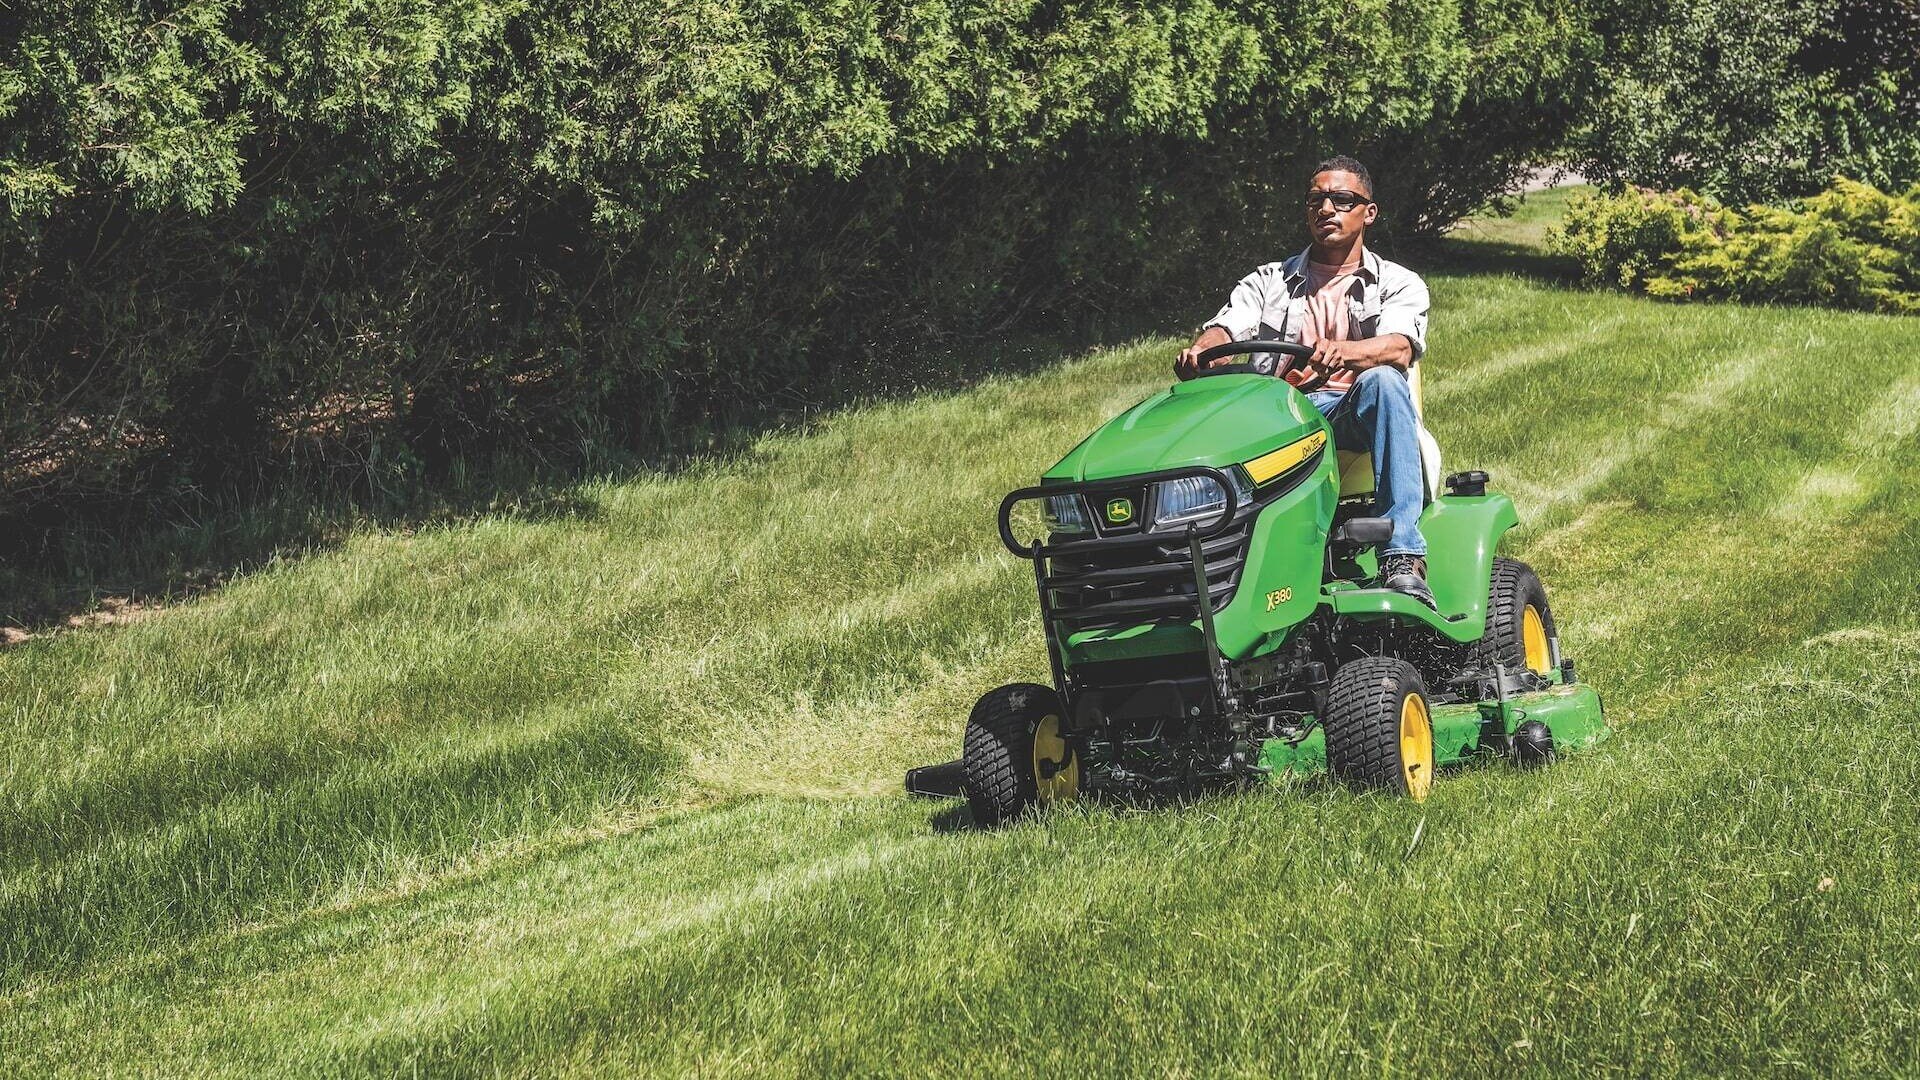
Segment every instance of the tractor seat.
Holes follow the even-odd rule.
[[[1425,426],[1422,393],[1421,361],[1416,360],[1410,366],[1408,374],[1409,387],[1416,414],[1421,420],[1418,435],[1425,487],[1425,502],[1432,502],[1441,486],[1442,466],[1441,452],[1437,442]],[[1373,459],[1370,452],[1339,450],[1336,455],[1340,481],[1339,494],[1341,498],[1371,494],[1375,487]]]

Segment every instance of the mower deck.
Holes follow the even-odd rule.
[[[1529,722],[1545,725],[1554,754],[1583,750],[1605,740],[1611,732],[1604,721],[1600,696],[1592,686],[1579,683],[1561,683],[1539,691],[1511,695],[1504,700],[1436,705],[1431,708],[1435,761],[1442,766],[1461,764],[1477,756],[1511,756],[1516,731]],[[1316,725],[1296,742],[1278,738],[1265,740],[1258,760],[1270,779],[1286,774],[1306,776],[1327,771],[1324,730]],[[958,760],[909,770],[906,780],[907,793],[923,797],[960,798],[965,796],[962,766]]]
[[[1605,739],[1610,732],[1603,719],[1599,693],[1589,685],[1558,684],[1545,690],[1509,696],[1506,700],[1432,706],[1431,713],[1435,759],[1439,765],[1458,764],[1480,753],[1505,752],[1514,733],[1531,720],[1547,727],[1556,753],[1581,750]],[[1306,776],[1327,769],[1324,733],[1317,725],[1296,743],[1283,739],[1266,739],[1259,761],[1272,777],[1288,772]]]

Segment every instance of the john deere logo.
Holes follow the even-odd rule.
[[[1125,498],[1110,499],[1106,504],[1106,518],[1111,523],[1119,524],[1129,522],[1134,514],[1133,506],[1130,500]]]

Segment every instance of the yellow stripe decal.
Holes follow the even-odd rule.
[[[1255,484],[1262,485],[1278,477],[1320,451],[1326,440],[1325,432],[1315,432],[1305,438],[1244,463],[1244,467]]]

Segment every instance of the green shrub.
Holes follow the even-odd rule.
[[[1674,256],[1689,247],[1695,234],[1714,231],[1728,215],[1715,201],[1689,192],[1661,193],[1640,189],[1630,189],[1617,194],[1576,194],[1570,201],[1563,222],[1548,232],[1548,247],[1554,253],[1571,256],[1579,262],[1586,284],[1645,289],[1648,281],[1669,267]]]
[[[1816,192],[1835,175],[1850,175],[1893,191],[1920,180],[1920,0],[1607,0],[1595,25],[1604,42],[1593,100],[1569,151],[1580,172],[1606,187],[1631,184],[1663,190],[1691,188],[1733,203],[1775,202]]]
[[[1668,299],[1708,298],[1801,304],[1913,314],[1920,313],[1920,183],[1896,197],[1856,181],[1840,178],[1819,194],[1781,206],[1752,205],[1739,212],[1691,191],[1660,193],[1637,189],[1575,197],[1562,224],[1549,234],[1549,249],[1577,259],[1589,284],[1612,284]]]

